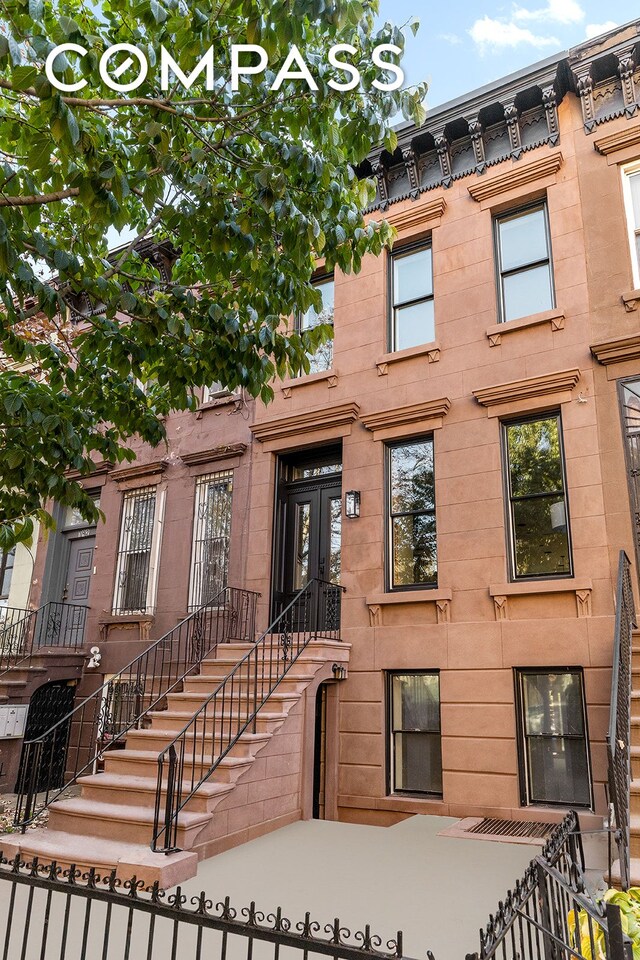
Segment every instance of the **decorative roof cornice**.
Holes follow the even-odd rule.
[[[623,129],[611,134],[599,138],[594,141],[594,149],[601,154],[605,156],[629,147],[633,147],[640,144],[640,125],[635,125],[632,127]]]
[[[407,199],[414,199],[435,188],[448,188],[457,179],[483,174],[491,167],[509,160],[519,160],[526,152],[543,146],[556,147],[560,140],[558,106],[567,95],[577,96],[582,110],[584,131],[588,135],[599,125],[618,117],[631,118],[640,111],[640,73],[638,69],[640,36],[640,23],[638,19],[429,111],[425,122],[420,128],[407,121],[394,128],[399,142],[393,156],[379,145],[357,172],[363,176],[372,176],[377,180],[378,192],[376,203],[369,209],[386,210],[394,204]]]
[[[306,434],[350,425],[358,419],[360,408],[355,400],[332,406],[312,409],[274,418],[253,424],[250,429],[254,436],[262,442],[283,439],[300,434]]]
[[[473,199],[479,202],[495,197],[514,188],[521,187],[557,173],[563,162],[562,152],[556,152],[525,164],[521,164],[493,177],[476,181],[468,187],[468,191]]]
[[[135,479],[152,477],[156,475],[161,475],[165,471],[167,464],[163,459],[148,463],[136,463],[129,467],[116,470],[111,473],[111,478],[119,483]]]
[[[577,384],[580,377],[580,372],[577,368],[555,372],[536,377],[494,385],[472,391],[473,395],[480,404],[486,407],[490,407],[510,402],[542,397],[563,391],[569,391]]]
[[[189,466],[193,466],[215,461],[219,461],[239,457],[246,451],[247,447],[245,443],[240,442],[235,444],[223,445],[216,447],[197,451],[190,453],[183,453],[179,455],[181,460]]]
[[[612,364],[632,360],[640,359],[640,335],[634,335],[626,337],[614,339],[597,343],[590,346],[591,353],[600,363],[606,366]]]
[[[437,425],[448,412],[450,405],[450,399],[446,397],[384,410],[363,415],[361,419],[364,426],[373,433],[375,439],[385,439],[387,431],[391,430],[395,431],[399,428],[404,428],[404,432],[409,428],[432,428]]]

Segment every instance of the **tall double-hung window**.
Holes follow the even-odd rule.
[[[498,216],[495,220],[495,230],[498,266],[499,305],[500,321],[505,322],[553,309],[555,305],[555,299],[547,203],[543,201],[536,204]]]
[[[394,250],[390,257],[391,275],[391,291],[390,350],[393,352],[433,342],[435,337],[432,251],[431,242]]]
[[[622,169],[623,185],[632,268],[634,287],[640,287],[640,161]]]
[[[539,577],[570,576],[572,571],[571,547],[561,424],[559,413],[540,416],[503,424],[503,433],[509,513],[510,553],[510,566],[513,579]]]
[[[312,306],[304,313],[297,314],[295,320],[295,328],[298,333],[312,329],[321,324],[334,325],[334,278],[332,274],[315,279],[312,284],[314,288],[320,291],[322,302],[319,310]],[[310,373],[324,372],[331,369],[333,364],[333,337],[318,347],[314,353],[308,355],[310,366]]]
[[[209,474],[197,479],[196,488],[193,536],[190,582],[189,609],[194,609],[213,600],[227,585],[229,557],[233,479],[233,470]]]
[[[437,560],[433,439],[430,437],[391,445],[387,448],[388,462],[388,543],[389,579],[391,588],[406,588],[437,585]]]
[[[164,493],[160,494],[155,486],[126,491],[123,498],[113,610],[114,615],[120,615],[152,612],[154,608],[160,546]]]

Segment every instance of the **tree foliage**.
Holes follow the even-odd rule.
[[[425,88],[390,93],[377,90],[371,81],[382,78],[370,55],[375,44],[391,42],[403,48],[404,33],[390,24],[376,28],[377,0],[106,0],[96,5],[77,0],[4,0],[0,17],[0,389],[2,456],[0,471],[0,548],[30,537],[33,517],[51,521],[41,508],[51,497],[95,519],[95,509],[68,470],[86,474],[94,461],[131,459],[126,441],[134,434],[155,445],[163,441],[162,412],[194,405],[193,388],[218,380],[268,402],[273,378],[308,368],[308,356],[329,333],[323,326],[300,335],[286,333],[281,318],[320,303],[309,282],[318,257],[346,272],[358,270],[364,254],[378,254],[392,235],[387,223],[365,223],[362,212],[373,199],[373,185],[352,172],[377,142],[394,151],[397,139],[388,122],[399,112],[421,124]],[[152,68],[141,87],[122,95],[103,86],[97,65],[103,49],[122,41],[144,50]],[[188,91],[175,82],[163,93],[155,64],[164,45],[187,75],[213,45],[218,83],[207,91],[203,71]],[[269,68],[232,90],[228,82],[231,44],[258,43],[269,53]],[[346,80],[327,64],[327,50],[336,43],[353,43],[362,80],[358,90],[338,93],[329,86],[329,79]],[[86,77],[87,87],[67,95],[48,83],[42,65],[54,45],[68,42],[84,45],[87,56],[56,60],[56,74],[68,84]],[[301,49],[319,90],[312,92],[300,80],[286,80],[277,92],[269,88],[294,43]],[[149,250],[172,250],[170,279]],[[111,255],[116,230],[127,240]],[[135,380],[153,383],[145,397]],[[85,322],[72,322],[79,310]]]

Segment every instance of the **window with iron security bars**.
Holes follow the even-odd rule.
[[[189,609],[193,610],[212,599],[227,586],[233,482],[233,471],[214,473],[198,478],[196,485],[189,605]]]
[[[113,614],[117,615],[149,612],[152,602],[151,594],[153,585],[150,580],[151,564],[157,520],[157,490],[154,486],[130,491],[124,494],[119,544]]]

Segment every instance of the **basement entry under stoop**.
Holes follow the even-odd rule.
[[[554,827],[554,823],[529,820],[509,820],[511,819],[470,817],[461,820],[439,832],[437,836],[474,839],[538,845],[543,846]]]

